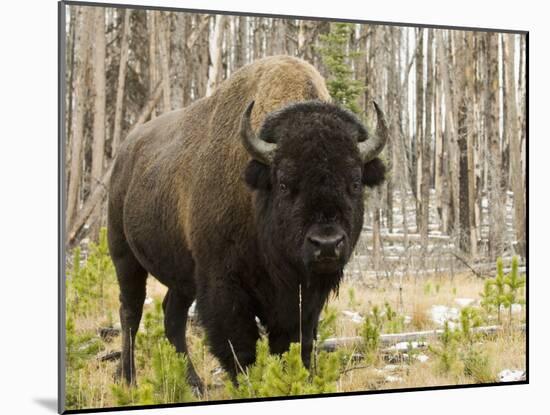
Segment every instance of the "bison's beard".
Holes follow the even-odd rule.
[[[309,274],[313,275],[318,275],[341,274],[343,270],[345,263],[341,260],[320,260],[306,264],[306,268]]]

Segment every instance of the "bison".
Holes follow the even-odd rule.
[[[122,354],[118,372],[129,384],[135,381],[134,342],[142,314],[148,273],[169,288],[163,302],[165,333],[178,352],[187,353],[185,335],[188,310],[195,298],[200,321],[205,329],[210,349],[234,381],[238,363],[244,367],[255,361],[255,346],[259,336],[257,317],[266,329],[271,353],[283,353],[292,342],[301,341],[303,362],[308,366],[321,310],[330,293],[337,290],[343,271],[361,232],[364,212],[364,186],[377,186],[384,178],[385,168],[378,156],[387,141],[388,131],[382,111],[375,105],[378,120],[376,133],[371,135],[355,115],[331,102],[324,80],[314,67],[302,60],[286,56],[277,56],[259,60],[237,71],[208,97],[202,98],[186,108],[167,113],[135,129],[124,142],[115,161],[109,192],[108,213],[108,241],[120,288],[120,316],[122,328]],[[188,367],[189,382],[199,388],[203,385],[190,361]]]

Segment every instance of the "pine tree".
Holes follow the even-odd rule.
[[[364,88],[361,86],[361,82],[353,80],[353,71],[350,65],[350,60],[358,55],[349,51],[348,44],[353,25],[346,23],[335,23],[331,25],[331,29],[328,34],[320,36],[322,46],[319,49],[323,63],[327,67],[329,74],[327,85],[330,94],[335,102],[341,104],[356,114],[360,114],[360,108],[358,103],[358,99]]]

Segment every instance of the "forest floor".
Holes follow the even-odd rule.
[[[337,392],[380,390],[494,382],[518,379],[526,369],[526,343],[525,330],[519,329],[525,322],[525,306],[517,305],[503,311],[500,324],[503,328],[490,335],[471,335],[465,332],[453,339],[444,336],[406,344],[398,352],[386,344],[378,343],[368,353],[359,345],[345,346],[349,359],[342,364],[335,388]],[[496,310],[488,311],[481,307],[485,281],[470,274],[457,274],[454,278],[443,276],[435,277],[403,278],[402,282],[386,279],[371,279],[367,282],[343,281],[337,296],[332,296],[321,317],[326,321],[331,320],[319,333],[326,338],[338,338],[360,336],[367,320],[377,322],[380,334],[423,331],[443,328],[446,320],[451,333],[460,333],[465,322],[470,326],[486,326],[498,324]],[[67,407],[71,409],[109,407],[136,403],[130,398],[123,399],[117,393],[113,376],[118,362],[117,358],[105,359],[109,354],[120,350],[120,336],[115,332],[118,325],[118,288],[110,261],[102,261],[92,255],[84,266],[71,271],[67,291],[68,316],[67,381]],[[223,400],[231,398],[226,386],[227,378],[216,359],[208,352],[202,327],[192,322],[188,326],[187,337],[192,361],[206,387],[201,400]],[[167,289],[150,276],[148,281],[144,315],[150,317],[142,319],[142,325],[149,324],[145,331],[150,333],[152,321],[162,330],[161,302]],[[153,377],[150,350],[145,347],[148,341],[138,339],[136,346],[137,381]],[[99,335],[100,328],[114,327],[113,336]],[[505,379],[501,379],[505,370],[513,371]]]

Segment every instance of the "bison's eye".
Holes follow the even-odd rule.
[[[287,184],[283,183],[280,183],[279,186],[280,191],[283,193],[287,193],[289,189],[288,188]]]
[[[358,180],[354,180],[351,184],[351,188],[352,192],[357,193],[361,191],[362,187],[361,182]]]

